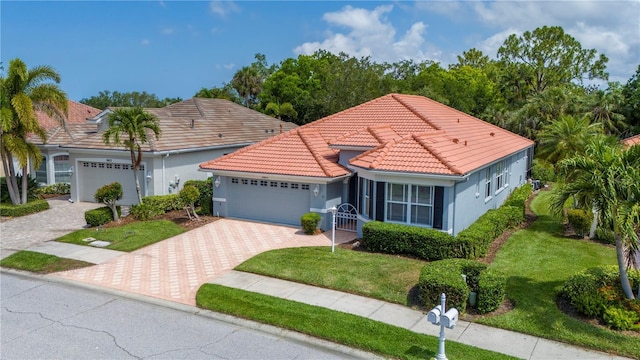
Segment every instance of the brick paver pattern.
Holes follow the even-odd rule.
[[[281,248],[311,246],[331,246],[331,231],[312,236],[306,235],[296,228],[228,219],[222,219],[212,223],[119,257],[105,263],[85,268],[57,273],[60,277],[191,305],[195,305],[195,296],[200,285],[232,269],[244,261],[264,251]],[[336,231],[335,244],[351,241],[356,237],[356,233]]]

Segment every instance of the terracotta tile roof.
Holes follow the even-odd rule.
[[[622,140],[622,142],[625,146],[630,147],[634,145],[640,144],[640,134],[633,136]]]
[[[161,108],[150,108],[144,109],[157,116],[159,120],[162,133],[159,140],[152,137],[149,143],[143,146],[143,151],[165,151],[191,149],[206,147],[222,147],[240,144],[250,144],[264,140],[280,133],[297,127],[295,124],[282,121],[226,100],[217,99],[193,98]],[[60,137],[57,143],[69,148],[106,149],[121,149],[121,147],[107,146],[103,143],[101,134],[97,132],[97,125],[84,125],[82,128],[75,129],[74,139]]]
[[[200,165],[202,169],[307,176],[323,176],[329,178],[348,174],[348,170],[337,163],[338,159],[328,151],[342,147],[358,147],[371,149],[350,160],[351,165],[374,170],[431,174],[462,175],[534,145],[532,141],[424,97],[411,95],[390,94],[313,122],[274,138]],[[315,134],[312,143],[302,141],[311,130]],[[327,162],[333,162],[334,167],[328,171]]]

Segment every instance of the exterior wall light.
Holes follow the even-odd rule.
[[[146,180],[149,181],[151,181],[153,177],[152,174],[152,172],[148,172],[146,176]]]
[[[320,190],[319,185],[316,184],[313,190],[313,193],[315,197],[318,197],[319,195]]]
[[[221,183],[221,179],[220,176],[217,176],[214,182],[215,187],[217,188],[219,187]]]

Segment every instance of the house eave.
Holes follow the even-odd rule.
[[[261,180],[268,180],[319,184],[326,184],[341,181],[352,176],[351,173],[336,177],[321,177],[301,176],[278,174],[261,173],[240,171],[220,170],[200,168],[197,171],[211,173],[215,176],[222,176],[243,178]]]

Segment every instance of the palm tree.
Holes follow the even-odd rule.
[[[563,159],[572,157],[576,155],[584,152],[588,140],[602,133],[602,129],[601,124],[597,123],[590,124],[589,119],[585,117],[577,118],[567,115],[563,115],[558,119],[544,126],[538,134],[538,147],[537,152],[538,156],[550,163],[554,164]]]
[[[640,145],[625,149],[617,142],[614,146],[605,138],[598,137],[587,145],[585,153],[563,160],[559,164],[560,174],[571,175],[570,181],[559,186],[555,191],[551,206],[556,213],[560,213],[566,200],[571,196],[575,196],[579,205],[583,207],[593,207],[599,214],[601,225],[614,232],[615,237],[617,260],[619,268],[621,283],[625,296],[630,299],[634,298],[627,274],[627,268],[633,264],[632,259],[638,251],[638,229],[640,229],[640,172]]]
[[[585,115],[592,119],[592,122],[597,122],[601,123],[606,131],[610,135],[617,135],[623,132],[629,126],[626,122],[625,116],[621,113],[623,104],[626,102],[623,94],[621,85],[617,83],[610,83],[609,87],[606,91],[600,90],[596,90],[585,98]]]
[[[233,87],[244,100],[244,104],[246,107],[250,107],[261,90],[263,80],[256,68],[252,66],[246,66],[237,71],[231,82]]]
[[[67,113],[68,103],[66,95],[57,85],[60,81],[60,75],[50,66],[39,66],[29,69],[23,61],[17,58],[10,61],[7,76],[0,77],[0,101],[1,117],[0,144],[3,166],[7,179],[8,190],[13,204],[27,203],[27,188],[29,164],[30,159],[35,168],[39,167],[42,157],[40,150],[32,143],[28,141],[28,135],[37,135],[46,143],[46,135],[44,130],[37,121],[36,111],[40,111],[57,120],[64,126]],[[17,175],[14,164],[17,159],[22,171],[22,193],[20,198],[17,181]]]
[[[132,108],[119,108],[114,110],[108,117],[108,124],[109,128],[104,131],[102,135],[104,143],[108,146],[112,141],[114,145],[123,146],[130,151],[131,161],[139,203],[142,203],[139,180],[137,174],[142,158],[142,145],[148,142],[151,135],[159,139],[161,132],[158,118],[154,115],[147,112],[142,107],[134,107]]]

